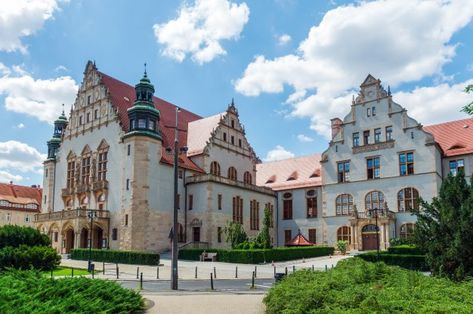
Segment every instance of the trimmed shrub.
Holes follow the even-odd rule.
[[[32,247],[24,245],[17,247],[7,247],[0,249],[0,269],[11,268],[27,270],[28,269],[51,270],[57,267],[60,263],[60,257],[54,249],[48,246],[36,246]]]
[[[129,251],[111,250],[101,249],[91,249],[91,257],[93,261],[115,263],[131,264],[150,265],[159,265],[160,257],[158,253],[143,252]],[[71,259],[82,260],[89,260],[89,249],[72,249],[70,256]]]
[[[6,225],[1,227],[0,228],[0,249],[4,247],[19,247],[20,245],[37,246],[50,246],[50,241],[47,235],[42,234],[37,230],[33,228],[14,225]]]
[[[327,247],[311,246],[309,247],[284,247],[269,249],[239,250],[237,249],[232,250],[224,249],[185,249],[179,251],[179,259],[195,260],[199,260],[200,256],[204,251],[209,252],[217,252],[217,260],[221,262],[241,263],[250,264],[257,264],[265,262],[278,261],[283,261],[315,257],[326,256],[334,253],[334,247]]]
[[[387,250],[389,254],[395,254],[414,255],[423,255],[423,253],[419,248],[414,245],[409,245],[405,244],[405,245],[392,246],[387,249],[389,250]]]
[[[473,313],[473,281],[465,281],[461,283],[456,283],[446,279],[427,276],[420,273],[386,265],[382,263],[368,263],[356,257],[339,261],[335,268],[326,272],[301,270],[289,275],[270,289],[264,300],[267,314],[289,313],[293,314],[312,313]]]
[[[8,271],[0,275],[0,313],[10,314],[25,313],[50,314],[61,313],[144,313],[144,302],[139,293],[132,290],[123,288],[117,283],[106,280],[94,280],[82,277],[57,279],[53,280],[36,271]]]
[[[420,255],[398,254],[391,254],[388,252],[380,252],[380,257],[379,261],[383,262],[389,265],[394,265],[413,270],[424,271],[430,271],[428,264],[427,266],[425,255]],[[366,261],[372,262],[376,262],[378,261],[376,252],[370,252],[358,255],[361,258]]]

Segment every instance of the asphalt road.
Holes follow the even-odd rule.
[[[270,279],[255,279],[255,289],[251,289],[251,280],[247,279],[214,279],[214,290],[219,291],[237,292],[260,291],[267,291],[274,284],[274,280]],[[180,291],[211,291],[210,279],[206,280],[201,279],[199,280],[179,280],[178,284]],[[150,292],[168,292],[172,291],[170,288],[170,280],[152,280],[143,282],[143,291]],[[131,289],[135,289],[139,287],[139,280],[118,280],[117,282],[121,284],[124,287]]]

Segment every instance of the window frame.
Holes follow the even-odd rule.
[[[335,202],[336,216],[344,216],[351,215],[353,212],[354,204],[353,197],[351,194],[347,193],[343,193],[336,196]]]
[[[418,200],[420,195],[417,189],[413,187],[406,187],[398,191],[397,198],[398,208],[398,212],[410,212],[414,209],[418,209],[420,204],[419,204]],[[407,195],[406,191],[410,191],[409,192],[410,197],[405,196]],[[408,206],[410,204],[413,206]]]
[[[405,176],[414,175],[415,173],[415,158],[414,151],[405,151],[407,152],[402,152],[398,153],[399,171],[400,176]],[[413,156],[411,160],[409,160],[409,156]],[[405,172],[403,171],[403,167],[405,167]],[[403,162],[402,156],[404,156],[404,160]]]
[[[344,160],[346,161],[341,161],[337,162],[337,181],[338,183],[342,183],[349,182],[350,176],[350,160]],[[340,165],[342,165],[342,168],[340,168]],[[348,164],[348,169],[347,167]]]
[[[372,180],[381,178],[380,177],[380,168],[381,170],[380,163],[380,156],[372,156],[366,158],[366,170],[367,180]],[[370,164],[370,160],[371,162],[371,167]]]
[[[352,237],[351,232],[351,228],[348,226],[340,226],[337,230],[337,241],[348,241],[349,244],[351,244]]]

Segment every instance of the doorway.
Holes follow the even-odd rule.
[[[74,230],[71,228],[65,232],[65,253],[67,254],[71,253],[70,252],[74,247]]]
[[[370,224],[371,225],[367,225],[362,228],[362,250],[376,250],[378,247],[379,242],[378,241],[379,229],[376,225]]]
[[[200,227],[193,227],[193,242],[200,242]]]

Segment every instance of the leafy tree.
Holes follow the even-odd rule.
[[[33,228],[14,225],[6,225],[1,227],[0,228],[0,248],[7,247],[7,246],[14,247],[19,247],[20,245],[37,246],[50,246],[50,241],[47,235],[42,234],[37,230]]]
[[[336,242],[337,249],[339,250],[341,254],[345,255],[347,250],[348,243],[349,242],[344,240],[340,240]]]
[[[449,175],[442,184],[438,197],[433,197],[432,204],[421,200],[421,208],[413,211],[417,216],[417,222],[414,234],[414,240],[421,250],[426,251],[426,259],[434,275],[446,276],[454,280],[461,280],[468,276],[473,276],[473,184],[473,179],[469,187],[465,179],[463,171],[461,171],[455,176]]]
[[[224,226],[225,242],[230,243],[232,248],[234,248],[239,244],[244,242],[248,240],[248,237],[246,233],[243,228],[242,224],[235,222],[231,221],[227,223],[225,227]]]
[[[269,228],[270,228],[271,217],[271,213],[268,207],[267,206],[264,210],[264,216],[262,229],[259,233],[256,239],[256,242],[259,243],[261,248],[267,249],[272,247],[271,244],[271,240]]]
[[[470,115],[473,115],[473,101],[462,108],[462,111],[465,112]],[[470,84],[472,85],[468,85],[465,89],[465,92],[468,93],[473,93],[473,84]]]

